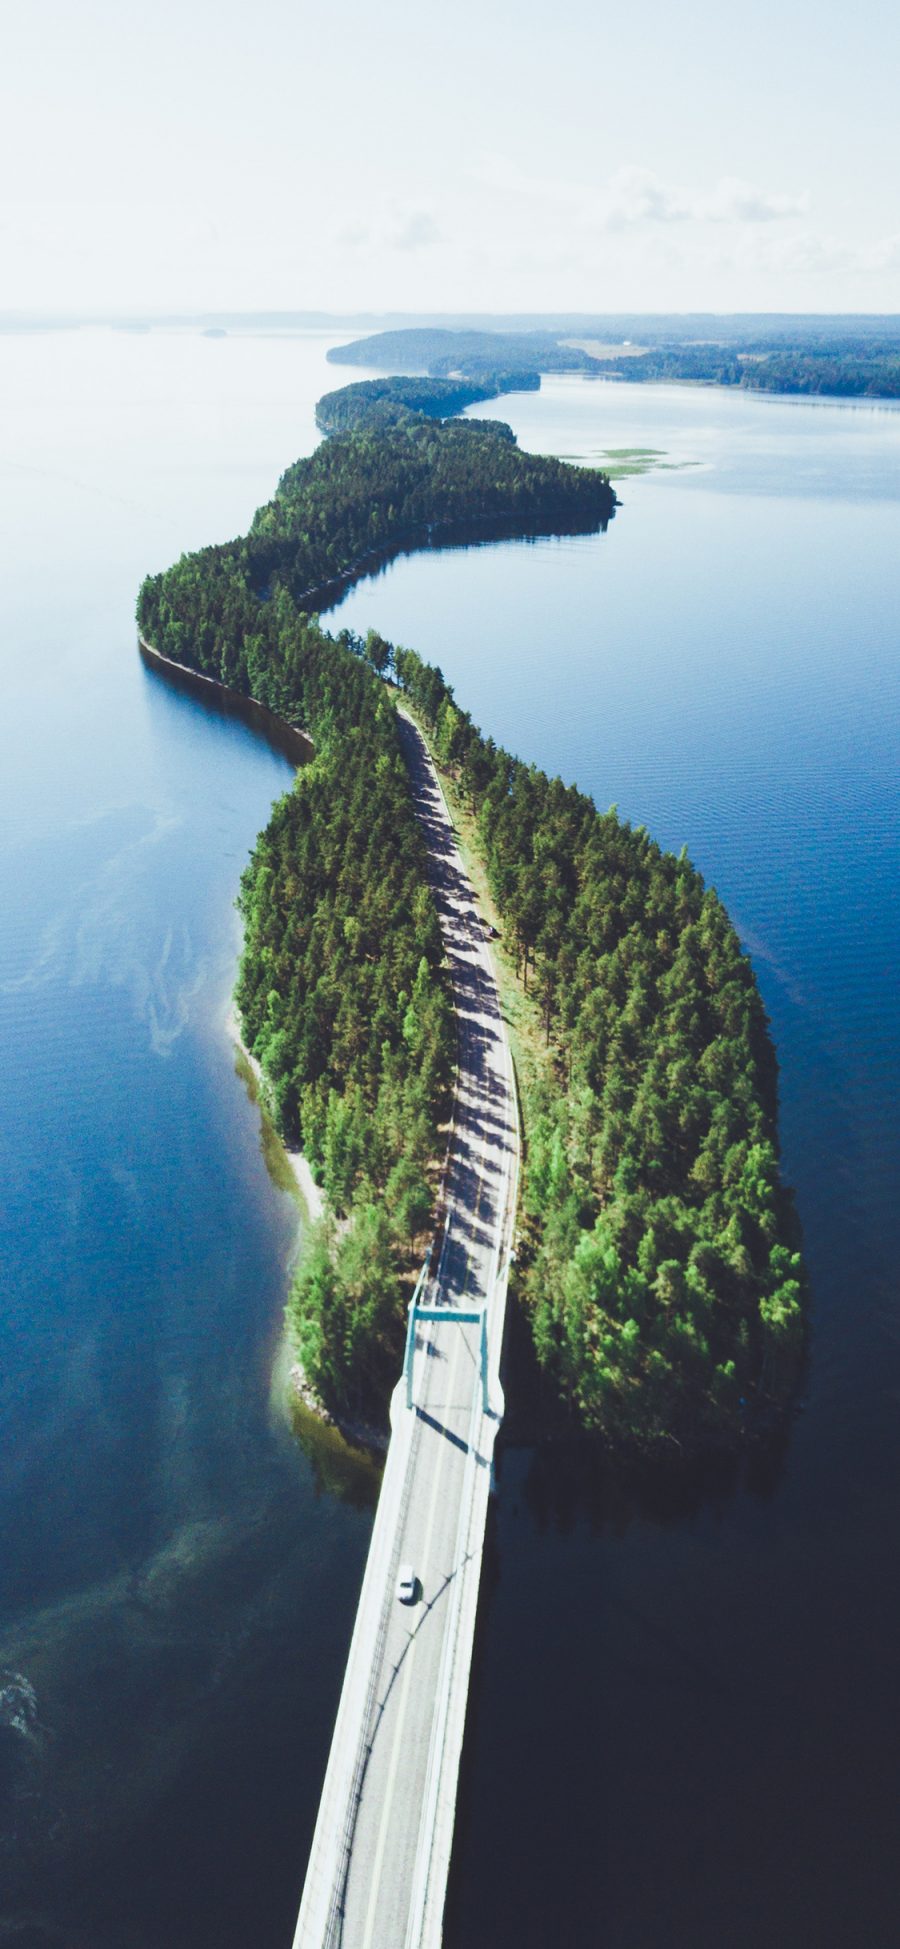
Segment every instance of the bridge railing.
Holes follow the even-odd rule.
[[[444,1888],[432,1895],[438,1810],[445,1765],[450,1707],[454,1698],[457,1663],[463,1636],[471,1655],[479,1575],[470,1573],[468,1559],[480,1466],[487,1468],[487,1458],[478,1454],[482,1444],[492,1452],[496,1421],[488,1444],[483,1441],[483,1424],[488,1412],[488,1321],[492,1327],[494,1388],[502,1414],[502,1392],[499,1375],[507,1285],[512,1262],[520,1167],[518,1103],[510,1049],[506,1042],[506,1063],[515,1130],[513,1161],[506,1187],[505,1207],[482,1319],[483,1387],[479,1412],[479,1393],[473,1390],[464,1486],[461,1499],[454,1558],[456,1570],[437,1686],[438,1710],[433,1722],[404,1949],[428,1949],[440,1943]],[[466,1630],[461,1629],[462,1601],[468,1592],[470,1611]],[[489,1483],[483,1480],[485,1517]],[[482,1518],[479,1557],[483,1535]]]
[[[369,1754],[374,1701],[398,1565],[402,1532],[411,1493],[417,1424],[401,1412],[392,1414],[393,1429],[361,1595],[353,1631],[329,1760],[292,1949],[336,1949],[342,1940],[344,1903],[360,1793]],[[355,1726],[356,1738],[345,1737]]]
[[[390,1615],[395,1574],[398,1567],[400,1543],[408,1509],[414,1472],[413,1457],[415,1442],[411,1441],[407,1454],[402,1488],[395,1521],[395,1544],[387,1576],[362,1714],[359,1742],[351,1780],[346,1814],[335,1878],[335,1884],[325,1937],[326,1949],[341,1942],[344,1907],[355,1829],[365,1772],[371,1752],[372,1721]]]
[[[479,1424],[487,1411],[486,1401],[480,1401],[478,1391],[473,1389],[463,1492],[461,1499],[453,1560],[455,1567],[449,1614],[444,1636],[437,1686],[438,1710],[432,1725],[426,1779],[405,1945],[405,1949],[418,1949],[422,1939],[433,1854],[431,1845],[442,1776],[446,1728],[458,1636],[459,1615],[467,1558],[467,1546],[471,1525],[477,1466],[477,1439]]]

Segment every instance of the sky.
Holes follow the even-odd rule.
[[[459,0],[439,8],[395,0],[147,0],[7,0],[0,69],[0,311],[153,312],[220,310],[432,311],[689,310],[900,311],[900,10],[882,0],[761,0],[752,8],[690,0],[600,6],[597,0]]]

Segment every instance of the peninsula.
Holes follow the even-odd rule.
[[[778,1170],[775,1060],[755,979],[722,904],[683,854],[678,860],[579,792],[498,748],[459,707],[441,672],[377,636],[327,635],[315,614],[332,593],[402,549],[526,533],[591,532],[610,520],[616,501],[605,475],[522,453],[506,426],[433,417],[453,396],[425,401],[408,378],[390,389],[345,388],[339,409],[322,401],[322,421],[349,426],[289,470],[243,540],[203,550],[144,582],[137,609],[142,636],[160,652],[258,700],[311,735],[316,755],[275,809],[241,884],[245,937],[237,1000],[247,1042],[261,1063],[281,1129],[305,1150],[329,1209],[305,1252],[288,1309],[302,1364],[324,1401],[339,1412],[384,1412],[400,1367],[408,1292],[435,1222],[457,1050],[456,1018],[423,831],[416,817],[395,699],[405,697],[425,731],[480,861],[516,986],[531,1014],[533,1059],[520,1079],[526,1146],[517,1288],[539,1361],[568,1416],[610,1444],[666,1453],[741,1442],[754,1406],[783,1403],[795,1378],[803,1340],[803,1281],[793,1209]]]

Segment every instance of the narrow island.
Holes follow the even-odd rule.
[[[384,1418],[402,1357],[407,1297],[434,1225],[455,1059],[456,1028],[422,834],[413,811],[396,702],[413,714],[428,738],[497,932],[501,993],[513,1028],[526,1144],[515,1293],[559,1415],[612,1447],[657,1455],[736,1447],[789,1399],[803,1350],[805,1292],[796,1218],[777,1163],[777,1066],[755,977],[722,904],[694,867],[577,791],[498,747],[458,704],[439,670],[377,635],[324,632],[316,613],[337,591],[404,549],[525,534],[597,531],[612,518],[616,497],[605,474],[522,453],[505,424],[442,417],[521,383],[505,359],[481,393],[466,383],[366,382],[320,401],[319,425],[336,428],[314,455],[291,466],[243,539],[197,552],[144,582],[137,607],[141,639],[158,653],[257,701],[310,736],[315,754],[274,809],[240,885],[244,943],[236,996],[245,1042],[261,1068],[273,1114],[287,1141],[302,1148],[324,1197],[325,1213],[308,1238],[288,1304],[288,1322],[306,1379],[336,1418]]]
[[[440,419],[460,413],[467,407],[514,391],[539,390],[540,372],[528,370],[516,373],[486,373],[478,381],[444,377],[388,377],[355,383],[324,395],[317,404],[315,417],[319,429],[328,434],[366,429],[370,431],[408,423],[417,414]],[[500,430],[511,437],[509,428]]]

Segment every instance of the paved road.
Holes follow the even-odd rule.
[[[510,1056],[487,941],[459,855],[442,794],[419,731],[404,717],[402,735],[448,956],[459,1025],[458,1078],[436,1262],[422,1301],[452,1310],[489,1303],[491,1389],[488,1413],[483,1413],[477,1327],[441,1323],[419,1327],[414,1373],[414,1409],[407,1413],[401,1389],[395,1397],[391,1448],[376,1528],[344,1690],[357,1689],[339,1715],[335,1746],[357,1742],[355,1772],[332,1755],[309,1876],[347,1799],[335,1898],[325,1933],[305,1895],[294,1949],[317,1949],[324,1941],[352,1949],[409,1949],[440,1938],[493,1444],[502,1404],[498,1372],[518,1159],[517,1121]],[[410,1562],[420,1583],[419,1602],[406,1609],[393,1595],[399,1563]]]

